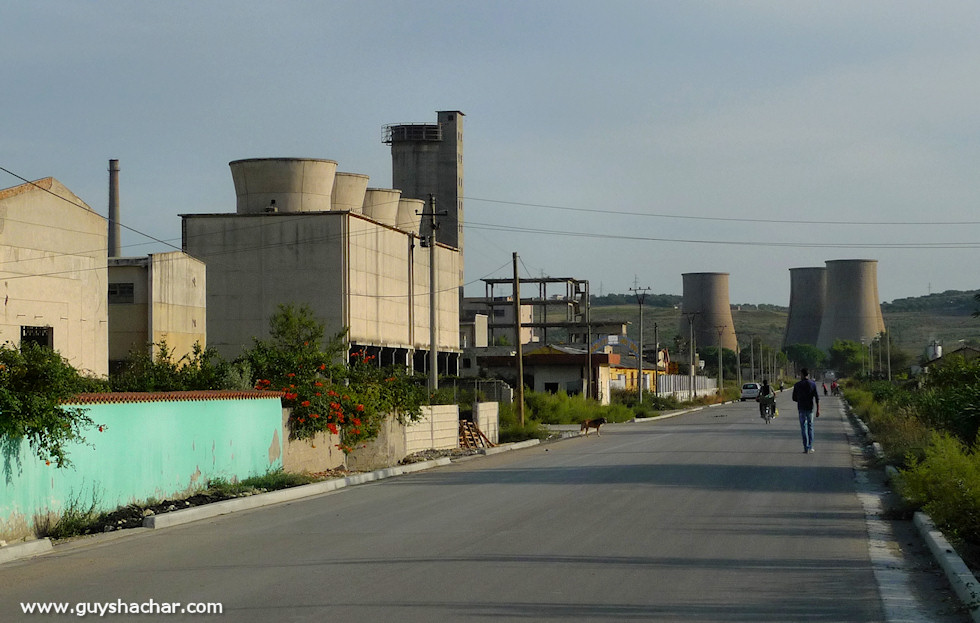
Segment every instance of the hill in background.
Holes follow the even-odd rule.
[[[973,298],[980,290],[969,291],[949,291],[925,296],[900,299],[881,305],[885,325],[892,334],[896,346],[917,359],[932,341],[938,341],[948,349],[956,348],[960,341],[980,346],[980,319],[971,316],[980,306]],[[788,315],[788,308],[771,305],[738,304],[731,306],[736,332],[746,342],[749,335],[759,336],[765,344],[775,347],[781,346]],[[647,294],[643,310],[644,345],[654,344],[654,324],[658,329],[660,343],[673,349],[675,336],[679,334],[681,296],[665,294]],[[608,294],[600,297],[592,297],[591,315],[593,322],[616,321],[629,322],[628,334],[631,339],[638,339],[639,307],[633,294]]]

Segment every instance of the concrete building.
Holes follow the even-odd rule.
[[[491,299],[467,297],[463,299],[461,313],[462,322],[468,322],[477,315],[484,315],[488,333],[485,339],[490,345],[502,338],[508,344],[514,345],[514,324],[515,312],[512,296],[501,296]],[[521,304],[520,313],[521,328],[520,332],[522,344],[536,343],[540,341],[537,328],[530,326],[533,321],[533,306],[528,304]]]
[[[334,205],[350,207],[349,191],[343,203],[334,203],[336,162],[297,158],[270,158],[230,162],[238,200],[236,214],[183,214],[183,250],[207,263],[207,311],[208,343],[226,357],[235,357],[252,344],[252,337],[267,337],[269,319],[281,304],[308,304],[331,335],[347,328],[350,350],[365,350],[383,364],[406,364],[419,371],[428,370],[430,291],[435,291],[437,339],[440,372],[457,372],[459,353],[458,277],[462,262],[460,250],[443,244],[425,248],[416,234],[396,227],[399,191],[391,189],[368,190],[364,179],[353,180],[365,187],[361,210],[333,209]],[[434,289],[430,290],[429,267],[434,260],[436,273]]]
[[[724,273],[683,273],[682,317],[679,323],[679,334],[688,340],[691,330],[690,324],[693,320],[695,344],[697,348],[708,346],[720,346],[726,349],[737,350],[737,343],[729,297],[729,273]]]
[[[877,260],[863,259],[826,261],[826,302],[816,345],[825,351],[832,347],[835,340],[845,340],[859,342],[873,338],[885,330],[877,287]]]
[[[571,395],[584,393],[589,383],[589,367],[591,363],[593,390],[590,394],[602,404],[610,405],[611,366],[620,364],[620,356],[615,353],[603,352],[589,354],[586,350],[567,346],[544,345],[523,353],[524,385],[533,391],[555,393],[563,391]],[[516,374],[515,355],[511,353],[502,353],[490,354],[492,350],[476,358],[481,374],[504,380],[516,387]]]
[[[165,341],[175,360],[192,353],[195,342],[206,347],[206,270],[203,262],[178,251],[133,258],[108,258],[108,293],[109,343],[108,352],[110,367],[127,358],[131,351]],[[149,352],[155,356],[156,348]]]
[[[437,241],[462,252],[463,246],[463,113],[456,111],[438,111],[436,124],[416,123],[392,124],[385,127],[383,141],[391,146],[392,164],[392,187],[402,190],[402,197],[427,202],[430,194],[436,198],[436,211],[447,213],[438,217]]]
[[[32,341],[55,349],[77,369],[103,377],[108,372],[107,341],[108,330],[107,289],[107,221],[56,179],[48,177],[0,191],[0,340],[18,346],[27,341]]]
[[[796,344],[806,344],[816,346],[823,317],[826,299],[826,284],[827,280],[825,267],[790,268],[791,283],[789,312],[782,348]]]

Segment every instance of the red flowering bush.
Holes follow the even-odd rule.
[[[339,448],[346,453],[376,436],[385,417],[391,413],[403,421],[414,421],[421,416],[421,405],[424,399],[424,389],[402,371],[378,368],[373,356],[360,351],[351,352],[346,363],[339,363],[345,347],[344,334],[337,335],[321,349],[320,344],[323,340],[323,327],[313,319],[311,310],[305,306],[297,310],[290,306],[280,306],[280,311],[270,320],[272,340],[266,341],[256,340],[254,348],[245,355],[257,377],[254,387],[260,390],[282,391],[284,406],[291,408],[290,433],[292,439],[312,439],[321,431],[340,436]]]

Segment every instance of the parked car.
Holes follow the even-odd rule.
[[[759,395],[762,386],[758,383],[750,382],[742,385],[741,394],[741,402],[750,399],[755,400]]]

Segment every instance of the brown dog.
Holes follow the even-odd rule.
[[[583,430],[585,432],[585,436],[588,436],[590,428],[594,428],[596,431],[598,437],[600,434],[599,430],[601,425],[607,423],[607,419],[605,417],[601,417],[596,419],[587,420],[583,422],[580,427],[580,434]]]

